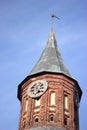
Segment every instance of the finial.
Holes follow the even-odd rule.
[[[60,20],[60,18],[53,14],[51,14],[52,20],[52,30],[54,27],[54,18],[58,18],[56,19]]]

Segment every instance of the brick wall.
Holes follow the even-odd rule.
[[[40,126],[52,126],[56,127],[67,128],[70,130],[78,130],[78,122],[77,120],[77,124],[75,124],[74,119],[78,120],[78,113],[77,114],[75,118],[75,114],[73,93],[73,89],[75,85],[75,82],[72,80],[66,77],[66,76],[54,74],[43,74],[38,76],[30,78],[28,81],[21,86],[21,92],[20,94],[22,98],[21,99],[21,104],[20,117],[19,126],[19,130],[27,130],[30,128]],[[27,93],[28,85],[32,83],[34,81],[39,80],[41,79],[45,79],[48,83],[48,88],[46,92],[40,97],[40,105],[35,112],[35,100],[37,100],[38,99],[33,99],[28,96]],[[50,110],[50,96],[53,91],[55,94],[55,106],[51,106],[53,107],[53,110]],[[65,93],[68,97],[68,110],[65,110],[64,105],[64,97]]]

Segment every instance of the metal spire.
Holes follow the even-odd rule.
[[[51,30],[51,31],[48,38],[46,45],[38,61],[30,73],[30,75],[31,75],[43,72],[51,72],[58,73],[62,73],[70,77],[71,77],[71,75],[68,70],[64,64],[60,53],[57,47],[57,43],[53,30]]]

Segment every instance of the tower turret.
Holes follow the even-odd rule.
[[[64,64],[60,53],[57,47],[57,43],[53,30],[51,30],[46,46],[41,55],[40,58],[35,66],[27,77],[19,84],[18,89],[18,99],[20,100],[21,104],[20,118],[19,125],[19,130],[79,130],[79,115],[78,111],[79,107],[79,103],[81,98],[82,92],[77,81],[73,79],[70,73]]]

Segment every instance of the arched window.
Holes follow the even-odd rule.
[[[69,109],[69,105],[68,96],[67,94],[64,94],[64,107],[67,111]]]
[[[69,115],[69,94],[66,92],[64,92],[64,125],[68,125]]]
[[[55,100],[55,92],[51,92],[50,97],[50,110],[55,110],[55,103],[56,105]]]
[[[38,123],[39,122],[39,118],[40,117],[36,116],[34,118],[34,123]]]
[[[65,114],[64,119],[64,125],[67,125],[68,121],[68,118]]]
[[[52,122],[54,122],[54,115],[52,113],[49,117],[49,121]]]
[[[25,111],[27,111],[28,107],[28,100],[26,100],[25,107]]]
[[[37,100],[36,98],[35,103],[35,107],[41,106],[40,105],[40,99]]]
[[[35,105],[34,109],[35,107],[34,112],[38,112],[40,109],[40,99],[36,99],[35,101]]]

